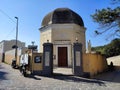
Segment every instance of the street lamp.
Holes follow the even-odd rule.
[[[15,59],[17,63],[17,50],[18,46],[17,45],[18,33],[18,17],[15,17],[16,21],[17,19],[16,28],[16,41],[15,45],[16,43],[15,47],[16,45],[15,50]]]

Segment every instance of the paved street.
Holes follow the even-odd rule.
[[[120,90],[120,73],[119,71],[106,73],[99,75],[96,78],[98,79],[88,79],[74,76],[68,75],[65,76],[55,75],[51,77],[46,77],[35,75],[37,76],[30,76],[26,78],[22,76],[18,69],[12,69],[11,66],[6,64],[0,63],[0,90]]]

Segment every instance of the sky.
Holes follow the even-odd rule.
[[[108,35],[96,36],[94,32],[96,30],[99,28],[99,25],[92,20],[91,15],[94,14],[96,9],[101,9],[109,7],[113,8],[117,6],[111,4],[111,0],[0,0],[0,41],[4,40],[8,40],[15,39],[16,35],[16,21],[15,17],[18,17],[18,40],[19,40],[26,43],[26,46],[31,44],[32,41],[35,41],[35,44],[39,46],[40,46],[40,33],[39,28],[41,27],[41,23],[45,15],[57,8],[68,8],[72,10],[81,16],[84,22],[85,27],[87,28],[86,31],[86,41],[91,40],[92,47],[93,46],[99,46],[104,45],[110,42],[112,38],[106,40],[106,37],[108,37]]]

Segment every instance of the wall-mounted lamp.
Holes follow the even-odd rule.
[[[47,40],[47,43],[49,43],[49,40]]]
[[[76,36],[76,42],[78,42],[78,38]]]

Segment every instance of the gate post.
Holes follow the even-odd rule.
[[[44,43],[43,46],[43,69],[42,74],[47,76],[51,76],[53,73],[53,44],[51,43]]]
[[[80,43],[74,43],[73,47],[74,53],[73,52],[74,57],[73,64],[73,74],[78,76],[82,76],[83,75],[83,71],[82,58],[82,44]]]

